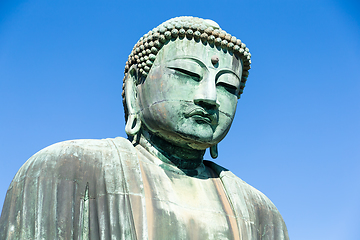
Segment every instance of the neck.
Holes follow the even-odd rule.
[[[146,150],[157,157],[162,161],[166,163],[174,165],[181,169],[194,169],[198,167],[202,164],[203,156],[205,154],[205,150],[197,150],[187,147],[181,147],[173,144],[156,135],[149,132],[145,130],[143,130],[138,141]]]

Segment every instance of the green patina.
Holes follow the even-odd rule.
[[[213,21],[190,17],[181,17],[167,21],[143,36],[135,46],[126,65],[123,92],[126,123],[125,129],[129,139],[120,138],[97,140],[75,140],[58,143],[42,150],[29,159],[21,168],[14,178],[8,190],[0,220],[0,239],[165,239],[194,239],[289,240],[286,227],[279,212],[267,197],[225,169],[212,162],[203,160],[204,153],[208,147],[213,158],[217,157],[217,145],[227,134],[233,121],[238,100],[244,88],[251,62],[248,48],[239,40],[224,31]]]

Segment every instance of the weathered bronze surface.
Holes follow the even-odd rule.
[[[271,201],[264,195],[227,170],[203,158],[206,149],[210,147],[211,157],[217,157],[217,145],[225,136],[229,130],[234,117],[238,98],[242,92],[250,67],[250,54],[245,44],[220,29],[216,22],[190,17],[183,17],[169,20],[141,38],[134,48],[126,65],[123,92],[128,139],[121,138],[97,140],[77,140],[58,143],[39,151],[24,164],[14,178],[8,190],[0,220],[0,239],[210,239],[275,240],[288,239],[288,234],[282,217]]]

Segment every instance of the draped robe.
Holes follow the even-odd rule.
[[[134,147],[128,140],[119,137],[114,139],[92,140],[75,140],[58,143],[48,147],[35,154],[23,165],[14,178],[9,187],[0,219],[0,240],[11,239],[157,239],[196,239],[287,240],[288,234],[284,221],[273,203],[263,194],[246,183],[229,171],[209,161],[204,161],[205,167],[211,175],[209,179],[195,179],[184,174],[169,172],[148,160],[148,158],[156,158],[139,146]],[[158,198],[171,194],[157,186],[156,180],[161,186],[162,179],[156,179],[156,176],[169,176],[169,184],[174,183],[174,177],[196,183],[206,181],[207,186],[215,185],[210,189],[215,189],[224,211],[223,213],[209,212],[210,216],[221,216],[217,219],[203,219],[201,215],[202,209],[194,209],[196,218],[186,222],[178,216],[176,211],[170,212],[162,206],[181,208],[182,203],[161,202]],[[197,219],[210,223],[197,228]],[[219,236],[218,229],[224,229],[224,234]],[[209,198],[203,194],[204,202]]]

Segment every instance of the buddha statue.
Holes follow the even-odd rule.
[[[273,203],[263,194],[243,181],[228,170],[210,161],[202,160],[207,148],[214,159],[218,156],[217,144],[225,137],[233,121],[238,100],[243,91],[251,64],[249,49],[240,40],[224,31],[214,21],[191,17],[179,17],[168,20],[141,37],[133,49],[126,63],[122,94],[125,112],[127,139],[121,138],[94,140],[74,140],[57,143],[38,152],[24,164],[13,179],[7,193],[0,220],[0,239],[191,239],[287,240],[288,234],[284,221]]]

